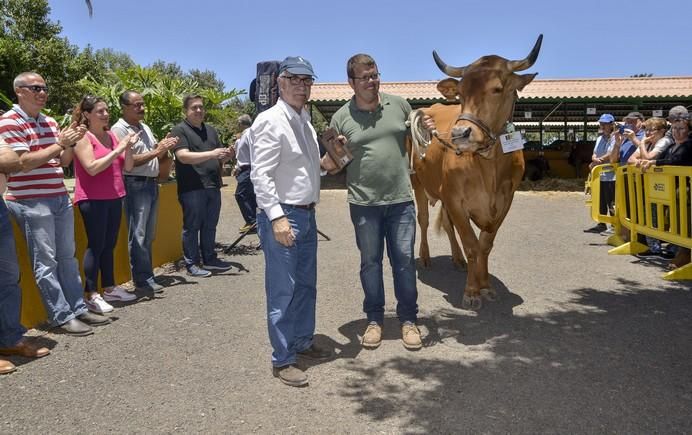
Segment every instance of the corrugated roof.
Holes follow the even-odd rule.
[[[519,99],[592,99],[611,98],[619,99],[636,98],[692,98],[692,75],[683,77],[610,78],[580,79],[537,79],[531,82],[519,95]],[[436,88],[438,81],[415,81],[411,82],[381,82],[380,91],[397,95],[410,100],[438,100],[443,98]],[[343,101],[350,99],[354,92],[347,83],[315,83],[312,88],[311,97],[312,102]]]

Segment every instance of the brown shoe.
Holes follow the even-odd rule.
[[[0,375],[10,373],[16,370],[16,366],[10,362],[5,360],[0,359]]]
[[[298,369],[295,365],[291,364],[292,365],[288,365],[280,367],[273,367],[272,371],[274,377],[278,377],[280,381],[287,385],[291,386],[298,387],[304,386],[308,384],[308,379],[306,374],[302,370]]]
[[[22,338],[15,346],[8,348],[0,348],[0,355],[16,355],[28,358],[40,358],[45,356],[49,354],[50,350],[47,348],[39,346],[31,342],[25,338]]]
[[[362,345],[364,348],[373,349],[377,348],[381,343],[382,331],[382,327],[376,322],[370,322],[367,327],[363,335],[362,341]]]
[[[422,348],[421,336],[419,330],[415,324],[411,322],[404,322],[402,326],[402,341],[405,348],[411,350],[417,350]]]

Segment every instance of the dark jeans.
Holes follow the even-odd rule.
[[[244,219],[246,224],[250,225],[255,223],[256,219],[256,214],[257,204],[253,186],[250,177],[250,166],[242,168],[236,177],[237,181],[237,186],[235,196],[237,202],[241,213]]]
[[[198,264],[200,260],[200,248],[201,250],[201,260],[206,263],[216,259],[215,246],[216,227],[220,216],[221,200],[220,189],[216,188],[202,189],[182,193],[178,196],[183,212],[183,222],[182,239],[184,259],[187,267]]]
[[[416,273],[414,255],[414,248],[416,228],[415,208],[412,201],[393,205],[371,206],[350,205],[350,213],[355,232],[357,244],[361,254],[360,277],[364,292],[363,310],[367,315],[368,321],[383,323],[385,299],[382,262],[385,243],[393,274],[394,290],[397,301],[397,315],[402,323],[407,321],[416,322],[418,309],[417,300]]]
[[[137,287],[152,283],[154,278],[152,259],[152,246],[155,238],[159,195],[158,183],[157,178],[128,176],[124,176],[127,195],[124,200],[126,220],[128,227],[128,244],[132,278]]]
[[[600,214],[604,215],[608,215],[609,211],[611,216],[615,215],[614,214],[615,190],[615,181],[606,181],[600,180],[600,199],[599,208]]]
[[[98,289],[98,275],[101,271],[101,284],[103,288],[115,286],[114,273],[114,249],[116,245],[121,220],[122,206],[122,199],[113,199],[111,200],[84,200],[77,204],[82,215],[88,241],[87,248],[84,254],[83,265],[85,277],[85,291],[95,293]]]
[[[0,197],[0,347],[12,347],[21,339],[25,331],[20,322],[21,290],[18,284],[20,276],[15,247],[13,228],[5,202]]]

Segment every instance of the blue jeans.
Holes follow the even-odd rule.
[[[221,200],[220,189],[200,189],[183,193],[178,196],[183,212],[183,222],[182,239],[184,259],[187,267],[198,264],[200,260],[200,247],[202,261],[206,263],[216,259],[215,245],[216,227],[220,216]]]
[[[412,201],[398,204],[375,206],[365,206],[350,204],[350,213],[355,232],[357,244],[361,255],[360,277],[365,296],[362,308],[367,315],[368,321],[383,323],[385,299],[382,264],[385,242],[393,273],[394,289],[397,300],[397,315],[402,323],[408,321],[415,322],[418,310],[414,248],[416,230],[415,209]]]
[[[246,167],[236,176],[237,182],[235,197],[242,215],[246,224],[250,225],[256,223],[256,211],[257,207],[256,198],[250,176],[250,168]]]
[[[272,364],[277,367],[295,363],[297,353],[309,348],[312,344],[315,327],[317,260],[317,232],[314,210],[305,210],[282,204],[284,212],[290,223],[295,236],[294,246],[286,247],[275,241],[272,225],[264,212],[259,212],[257,216],[258,231],[265,258],[265,288],[267,299],[267,317],[270,342],[273,349]]]
[[[26,330],[20,325],[21,290],[18,284],[20,276],[16,253],[13,230],[5,202],[0,197],[0,347],[12,347],[20,340]]]
[[[158,200],[159,192],[157,179],[145,177],[135,177],[125,175],[124,179],[127,194],[124,201],[125,212],[128,229],[128,245],[133,283],[138,287],[153,283],[154,277],[152,259],[152,246],[155,238],[158,208]]]
[[[75,257],[74,222],[73,206],[68,194],[54,197],[11,201],[7,201],[8,208],[24,233],[36,281],[40,291],[50,324],[54,326],[60,325],[88,311],[83,299],[83,292],[78,263]]]
[[[118,198],[109,200],[86,200],[78,202],[78,207],[82,215],[88,241],[87,248],[84,253],[83,266],[85,277],[85,291],[92,293],[98,291],[98,276],[100,271],[102,289],[115,286],[114,271],[114,251],[117,241],[120,226],[122,211],[122,200]]]

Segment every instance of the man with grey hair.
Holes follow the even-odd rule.
[[[84,299],[78,263],[75,257],[74,218],[72,202],[63,181],[63,166],[69,165],[73,158],[73,147],[85,135],[87,128],[74,122],[61,132],[55,119],[41,113],[47,102],[49,89],[42,76],[33,72],[25,72],[15,78],[14,83],[18,103],[0,118],[0,138],[10,145],[19,158],[21,171],[10,174],[5,198],[10,212],[24,232],[36,279],[48,316],[49,323],[69,334],[82,336],[94,333],[89,325],[102,325],[111,321],[106,317],[88,312]]]
[[[245,233],[255,231],[256,213],[257,206],[255,194],[250,175],[250,151],[251,145],[249,139],[249,128],[252,124],[252,120],[249,115],[245,114],[238,117],[238,123],[242,131],[240,138],[236,141],[234,146],[237,162],[234,172],[237,182],[235,197],[242,215],[245,221],[245,226],[240,228],[240,233]]]
[[[265,261],[265,288],[267,299],[267,323],[272,352],[272,374],[284,383],[293,387],[308,385],[307,375],[296,365],[298,356],[314,360],[330,358],[331,352],[314,345],[316,308],[317,248],[317,233],[315,217],[315,205],[319,201],[320,183],[319,148],[315,131],[310,122],[310,116],[306,107],[315,75],[311,63],[301,57],[288,57],[280,63],[278,81],[280,97],[274,106],[258,115],[250,130],[249,138],[252,145],[251,160],[251,177],[260,210],[257,215],[257,224]]]
[[[124,172],[124,182],[127,194],[124,201],[125,211],[128,228],[128,242],[132,279],[137,289],[153,294],[163,291],[163,286],[155,280],[152,262],[152,246],[155,237],[159,196],[158,183],[162,163],[170,159],[168,152],[179,140],[174,137],[167,137],[158,142],[149,127],[143,121],[145,114],[145,103],[142,95],[135,91],[129,90],[121,94],[119,101],[122,111],[122,116],[111,128],[120,141],[130,133],[138,133],[139,141],[132,146],[134,162],[134,169]]]

